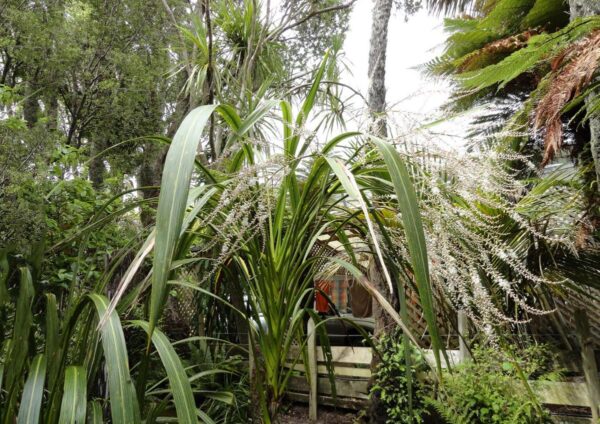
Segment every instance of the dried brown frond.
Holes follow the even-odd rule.
[[[549,89],[536,106],[533,116],[533,127],[536,131],[542,129],[544,133],[544,155],[542,167],[552,160],[557,151],[562,147],[563,133],[561,118],[562,109],[567,103],[580,94],[585,87],[590,83],[599,66],[600,56],[600,30],[596,30],[587,37],[567,47],[551,61],[552,71],[549,83]]]
[[[491,42],[480,49],[466,56],[459,66],[458,70],[460,73],[480,68],[488,65],[495,57],[507,55],[526,46],[529,40],[532,36],[540,34],[543,30],[540,28],[534,28],[519,34]]]

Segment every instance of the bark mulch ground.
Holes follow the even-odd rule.
[[[358,417],[359,413],[356,411],[352,411],[343,409],[324,406],[319,406],[317,424],[353,424]],[[280,424],[302,424],[309,423],[308,414],[308,406],[300,404],[290,404],[280,417]]]

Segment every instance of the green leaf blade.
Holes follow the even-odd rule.
[[[59,424],[84,424],[86,419],[87,395],[87,383],[86,372],[84,368],[80,366],[68,366],[65,372],[64,389],[59,420]]]
[[[39,354],[33,359],[30,370],[24,389],[17,420],[17,424],[35,424],[39,422],[42,400],[46,371],[46,359],[43,354]]]
[[[198,107],[187,115],[177,132],[170,147],[166,159],[161,184],[156,224],[156,239],[149,320],[149,331],[151,335],[160,317],[166,291],[166,286],[177,241],[181,230],[198,143],[202,131],[216,106],[211,105]]]
[[[190,424],[198,422],[196,417],[197,411],[193,394],[189,380],[182,363],[171,343],[161,330],[155,329],[151,335],[151,339],[165,368],[173,396],[179,423]],[[150,335],[151,328],[149,323],[144,321],[132,321],[133,324],[140,327]]]

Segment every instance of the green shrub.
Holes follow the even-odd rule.
[[[376,397],[380,400],[385,411],[386,423],[424,423],[423,419],[426,414],[425,395],[423,380],[424,373],[427,369],[427,365],[420,352],[410,344],[405,345],[401,334],[397,333],[392,335],[385,335],[380,339],[378,348],[381,353],[381,360],[377,367],[374,375],[375,383],[372,387],[370,393],[371,398]],[[407,355],[411,366],[410,377],[407,373]],[[405,346],[409,347],[407,352]]]
[[[43,281],[54,287],[68,288],[70,283],[74,279],[95,284],[105,271],[106,263],[120,252],[123,247],[134,238],[139,230],[136,226],[136,216],[132,213],[116,216],[103,225],[76,238],[72,238],[89,225],[93,219],[98,220],[117,212],[127,204],[119,198],[112,200],[112,194],[94,189],[90,181],[77,177],[72,179],[62,181],[54,187],[48,197],[49,201],[45,209],[46,245],[51,246],[64,240],[70,240],[55,251],[45,257]]]
[[[478,348],[474,350],[474,360],[455,367],[452,374],[447,374],[437,399],[427,398],[426,403],[434,407],[448,424],[482,423],[489,424],[540,424],[551,423],[550,414],[541,407],[537,399],[533,398],[523,380],[535,374],[544,378],[555,376],[546,369],[548,356],[541,347],[532,347],[521,353],[516,360],[509,359],[498,350],[489,348],[485,349]]]

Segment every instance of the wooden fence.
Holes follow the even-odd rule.
[[[331,348],[336,397],[333,396],[333,392],[325,363],[325,358],[322,348],[316,345],[316,340],[311,334],[312,322],[309,322],[308,356],[309,360],[310,386],[307,381],[305,367],[301,364],[296,363],[293,368],[299,373],[290,379],[287,395],[289,399],[309,403],[309,417],[313,422],[317,417],[317,408],[319,404],[337,406],[354,409],[359,409],[367,405],[368,399],[368,386],[371,375],[370,368],[373,354],[371,348],[367,347],[333,346]],[[561,405],[577,407],[589,407],[590,403],[586,384],[582,382],[554,382],[530,381],[531,386],[543,404],[552,405]],[[457,349],[447,351],[451,365],[458,364],[461,355]],[[289,365],[290,367],[300,355],[299,350],[292,350]],[[425,350],[425,358],[429,363],[433,363],[433,353],[429,350]]]

